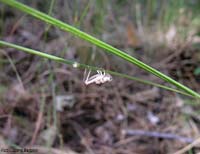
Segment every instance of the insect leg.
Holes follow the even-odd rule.
[[[101,75],[102,75],[102,71],[98,70],[97,69],[97,73]]]
[[[89,70],[89,71],[86,78],[85,83],[87,83],[91,72],[91,70]]]
[[[89,78],[87,79],[89,80],[85,81],[85,84],[88,85],[92,83],[98,83],[101,78],[102,77],[98,74],[97,74],[93,76],[92,76]]]

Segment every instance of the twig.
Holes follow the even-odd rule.
[[[175,154],[182,154],[186,152],[195,146],[200,144],[200,137],[198,138],[193,142],[182,149],[174,153]]]
[[[78,123],[71,121],[74,128],[78,135],[81,139],[81,143],[85,146],[88,152],[88,154],[95,154],[91,147],[90,146],[88,142],[85,138],[83,133],[83,129],[82,128]]]
[[[153,131],[136,130],[129,129],[126,129],[122,130],[122,133],[124,133],[124,135],[134,135],[145,136],[159,138],[169,139],[173,139],[188,143],[190,143],[194,141],[192,138],[185,137],[179,136],[175,134],[169,133],[164,133]]]
[[[38,115],[37,120],[35,125],[35,129],[32,137],[30,145],[32,145],[30,146],[34,145],[35,141],[37,136],[43,120],[43,112],[40,111]]]
[[[44,94],[42,92],[42,97],[40,109],[39,113],[37,117],[37,120],[35,125],[35,129],[30,143],[31,146],[34,145],[35,142],[39,131],[41,127],[43,120],[43,115],[45,103],[45,100],[46,102]]]
[[[79,154],[77,153],[76,152],[71,150],[72,149],[66,148],[65,150],[53,148],[49,147],[48,149],[48,147],[38,146],[32,146],[28,148],[36,149],[39,151],[37,152],[44,153],[48,153],[53,154],[51,153],[56,154]]]

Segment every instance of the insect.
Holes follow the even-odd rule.
[[[90,74],[91,71],[90,70],[85,81],[83,82],[87,85],[94,83],[99,84],[112,81],[112,76],[104,71],[103,72],[99,70],[97,70],[97,74],[94,75],[90,77],[89,78]]]

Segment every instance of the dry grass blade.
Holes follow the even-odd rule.
[[[183,154],[191,149],[195,146],[200,144],[200,137],[198,138],[193,142],[187,146],[180,150],[174,153],[175,154]]]

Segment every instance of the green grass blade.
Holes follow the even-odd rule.
[[[166,75],[148,65],[135,58],[120,50],[96,38],[86,33],[81,31],[78,29],[63,22],[59,20],[49,16],[46,14],[36,10],[21,3],[14,0],[0,0],[0,2],[2,2],[8,5],[16,8],[22,11],[39,19],[57,27],[65,31],[67,31],[91,43],[104,49],[108,52],[117,56],[141,68],[145,70],[150,73],[151,73],[169,83],[170,83],[180,89],[193,96],[200,98],[200,94],[197,93],[189,88],[178,82]]]
[[[0,46],[5,46],[17,49],[23,51],[23,52],[35,55],[51,60],[61,63],[71,65],[74,67],[83,68],[94,70],[100,70],[103,68],[100,68],[84,64],[79,63],[65,59],[52,55],[42,52],[28,48],[24,47],[11,43],[10,43],[3,41],[0,40]],[[139,78],[130,76],[125,74],[123,74],[116,72],[108,70],[106,70],[106,72],[111,74],[117,76],[125,78],[132,80],[134,80],[141,83],[150,85],[154,86],[167,90],[182,94],[188,96],[193,97],[195,97],[187,93],[180,91],[176,89],[172,88],[166,86],[151,82],[151,81],[144,80]]]

